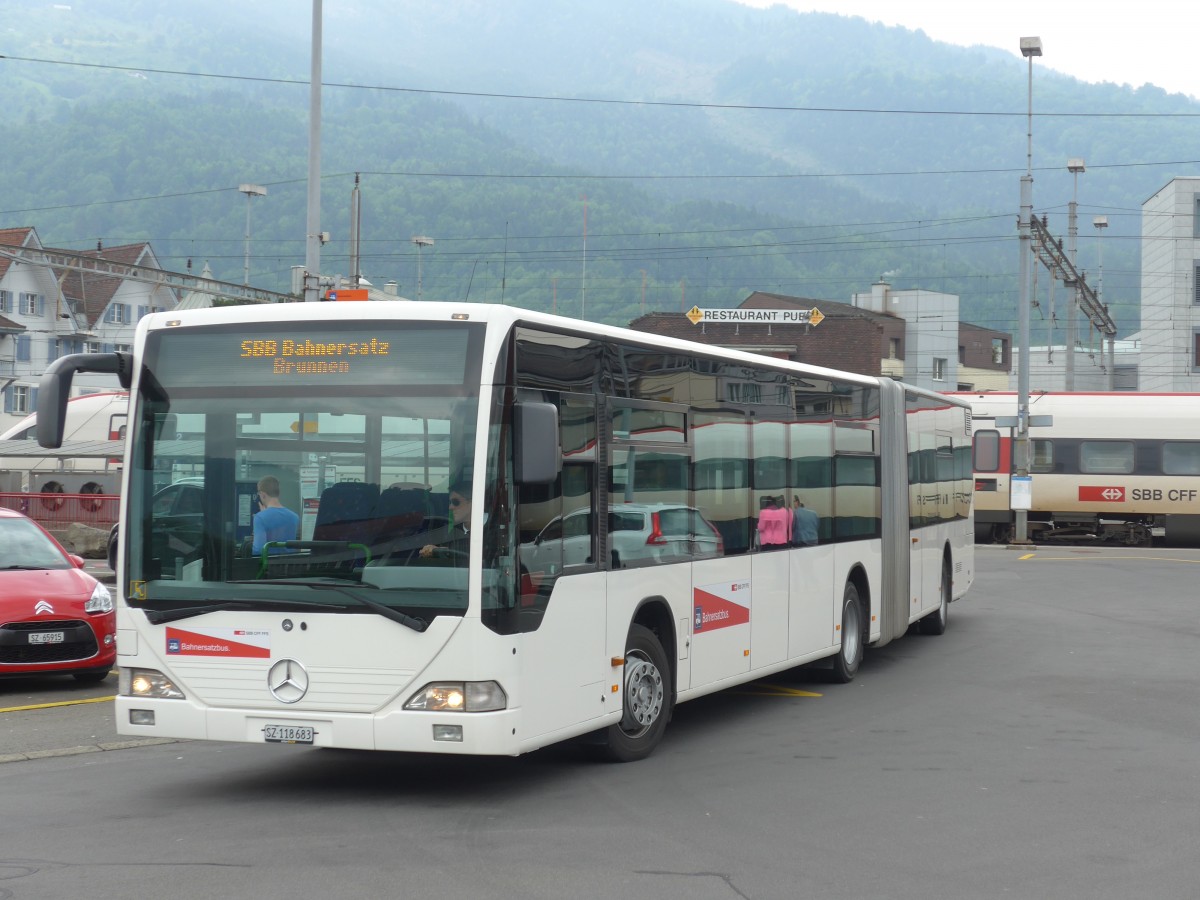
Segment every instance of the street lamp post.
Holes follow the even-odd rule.
[[[1014,542],[1019,544],[1028,543],[1029,475],[1029,395],[1031,266],[1032,172],[1032,59],[1042,55],[1042,43],[1040,37],[1021,37],[1019,49],[1028,62],[1027,166],[1027,170],[1020,182],[1019,249],[1020,255],[1019,330],[1019,356],[1016,452],[1016,470],[1010,495],[1010,504],[1014,505]]]
[[[265,196],[267,192],[266,188],[256,184],[244,183],[239,186],[239,191],[245,194],[247,199],[246,206],[245,242],[244,263],[244,285],[248,286],[249,280],[250,233],[251,199],[256,196]]]
[[[418,284],[417,296],[418,302],[422,297],[422,247],[434,246],[434,240],[426,236],[413,236],[410,241],[417,247],[418,257]]]
[[[1108,218],[1104,215],[1098,215],[1093,218],[1093,224],[1099,238],[1098,245],[1098,276],[1096,293],[1097,303],[1103,306],[1103,230],[1108,227]],[[1111,391],[1115,385],[1115,338],[1110,340],[1110,363],[1108,367],[1108,387]],[[1103,335],[1100,335],[1100,347],[1101,359],[1103,363]]]
[[[1074,390],[1075,362],[1075,346],[1077,339],[1078,315],[1080,287],[1076,282],[1070,301],[1066,333],[1065,390],[1069,392]],[[1070,261],[1073,268],[1078,271],[1076,263],[1078,226],[1077,219],[1077,200],[1078,174],[1085,171],[1084,159],[1070,158],[1067,164],[1068,171],[1072,173],[1074,182],[1073,198],[1069,206],[1068,250]]]

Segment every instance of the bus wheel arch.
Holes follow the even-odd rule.
[[[639,760],[649,756],[660,742],[672,714],[675,700],[674,635],[669,609],[664,602],[648,601],[639,608],[629,629],[625,642],[621,689],[622,719],[604,731],[604,746],[607,756],[614,761],[627,762]]]
[[[833,658],[832,670],[835,681],[847,683],[854,679],[862,662],[869,632],[869,617],[870,601],[869,588],[865,573],[861,567],[856,566],[848,575],[844,586],[839,631],[841,639],[839,650]]]
[[[919,629],[921,634],[928,635],[941,635],[946,631],[948,620],[948,610],[952,595],[952,566],[950,549],[946,547],[943,552],[939,582],[939,607],[919,620]]]

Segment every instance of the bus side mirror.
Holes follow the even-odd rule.
[[[561,453],[559,441],[558,413],[555,405],[542,402],[518,402],[513,409],[514,447],[514,465],[515,479],[518,484],[547,484],[555,482],[561,470]]]
[[[132,381],[132,355],[125,352],[71,354],[58,358],[49,365],[40,380],[39,389],[41,400],[36,426],[36,433],[39,444],[44,448],[55,449],[61,447],[65,429],[67,404],[73,377],[76,372],[90,372],[116,374],[122,387],[128,390]]]

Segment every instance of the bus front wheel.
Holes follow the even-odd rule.
[[[834,658],[832,670],[835,680],[842,683],[847,683],[853,680],[859,668],[863,656],[864,636],[862,612],[857,588],[853,582],[848,581],[844,589],[841,625],[841,648]]]
[[[668,721],[671,702],[669,664],[661,643],[651,630],[641,625],[632,625],[627,639],[622,690],[622,720],[605,731],[605,749],[609,758],[622,763],[646,758],[660,742]]]

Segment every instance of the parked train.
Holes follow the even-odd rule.
[[[1101,541],[1143,546],[1157,540],[1176,546],[1200,546],[1200,416],[1200,393],[1032,393],[1029,398],[1031,499],[1027,519],[1027,535],[1030,541]],[[1013,536],[1013,513],[1009,505],[1015,430],[996,418],[1017,416],[1016,392],[958,392],[972,403],[976,541],[1008,542]]]
[[[15,456],[5,454],[13,447],[4,441],[23,441],[25,452],[36,453],[36,412],[26,417],[0,435],[0,491],[43,493],[89,494],[115,494],[120,492],[121,459],[92,456],[56,457],[43,454]],[[128,392],[100,392],[72,398],[68,403],[63,449],[87,443],[124,440],[127,419]]]

